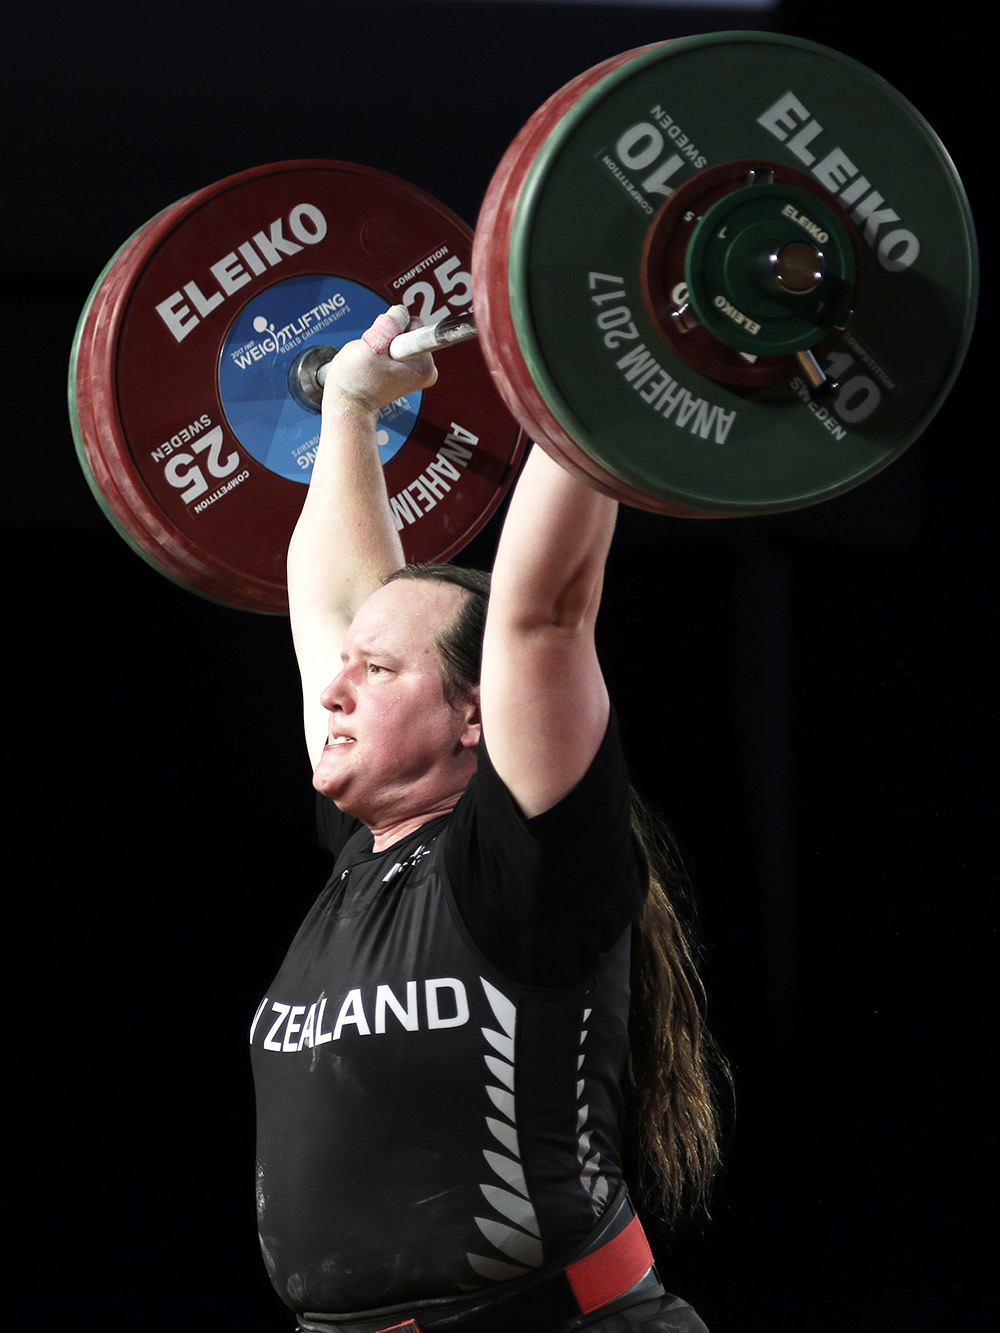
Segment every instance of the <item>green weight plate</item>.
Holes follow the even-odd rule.
[[[862,259],[855,226],[826,190],[805,173],[783,164],[734,161],[699,171],[670,195],[647,230],[642,261],[642,285],[646,307],[657,331],[681,359],[711,379],[747,387],[788,382],[799,368],[789,349],[782,355],[769,355],[773,335],[783,325],[752,318],[768,314],[759,304],[760,288],[787,285],[798,293],[784,295],[787,310],[814,315],[805,346],[818,361],[829,355],[842,340],[844,326],[863,298],[857,282]],[[710,290],[704,273],[691,267],[697,240],[708,228],[716,205],[729,206],[752,185],[753,190],[774,188],[790,202],[792,189],[800,203],[793,207],[795,224],[828,214],[828,239],[806,233],[801,241],[784,243],[784,230],[772,224],[766,228],[764,254],[754,254],[751,274],[737,268],[734,287]],[[749,343],[738,349],[736,313],[750,317]],[[709,327],[705,323],[704,303],[710,303]],[[746,292],[747,277],[757,284],[755,290]],[[695,319],[684,309],[684,302],[690,302]],[[746,239],[738,231],[733,240]]]
[[[786,355],[812,346],[834,327],[839,312],[847,315],[851,302],[841,311],[842,302],[834,299],[841,289],[854,290],[854,257],[850,237],[842,231],[837,216],[819,200],[794,186],[767,184],[741,188],[711,205],[696,228],[688,249],[685,276],[690,301],[702,322],[718,340],[754,355]],[[808,250],[822,263],[823,275],[804,293],[783,293],[778,278],[780,255],[797,246]]]
[[[507,217],[506,293],[489,292],[495,309],[509,319],[517,366],[507,373],[515,400],[528,399],[534,428],[586,472],[605,478],[609,490],[648,508],[707,515],[771,512],[808,505],[845,491],[882,470],[923,431],[948,393],[967,350],[975,310],[977,259],[971,216],[957,172],[932,130],[902,95],[875,74],[842,54],[799,39],[752,33],[722,33],[676,41],[630,54],[592,80],[578,80],[579,95],[536,113],[528,147],[496,174],[501,198],[487,201],[489,215]],[[679,359],[646,312],[641,258],[652,219],[671,192],[704,170],[736,159],[785,164],[819,182],[859,234],[862,302],[844,338],[821,362],[842,387],[833,406],[814,403],[803,377],[746,389],[717,381]]]

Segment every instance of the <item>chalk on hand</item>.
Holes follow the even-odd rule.
[[[409,322],[409,313],[404,305],[394,305],[388,311],[377,318],[369,330],[362,335],[362,339],[376,354],[385,354],[394,338],[406,329]]]

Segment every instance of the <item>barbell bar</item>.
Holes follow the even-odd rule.
[[[101,505],[145,557],[197,592],[256,610],[284,610],[283,555],[309,476],[325,362],[387,305],[402,300],[426,326],[393,342],[392,355],[453,346],[438,386],[382,422],[389,493],[408,558],[447,559],[475,534],[507,493],[529,435],[578,477],[629,505],[696,518],[769,513],[815,504],[860,484],[890,464],[928,425],[954,383],[972,332],[978,275],[974,229],[960,178],[932,129],[898,91],[847,56],[793,37],[724,32],[662,43],[613,56],[556,91],[516,136],[491,180],[474,234],[422,191],[367,168],[341,163],[285,163],[240,174],[172,206],[128,242],[95,287],[78,329],[69,389],[78,451]],[[173,392],[137,398],[140,368],[166,347]]]

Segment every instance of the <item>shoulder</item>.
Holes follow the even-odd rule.
[[[642,905],[648,883],[644,859],[632,834],[630,789],[616,721],[613,716],[591,764],[581,780],[554,807],[532,818],[525,817],[493,767],[488,750],[481,748],[480,768],[454,812],[444,841],[444,866],[459,913],[482,951],[516,981],[540,985],[574,984],[594,966],[599,956],[616,942]]]
[[[577,822],[584,811],[612,822],[630,819],[630,786],[627,764],[622,747],[617,718],[612,708],[603,736],[589,765],[581,777],[559,801],[540,814],[529,817],[522,814],[512,794],[493,764],[485,734],[479,748],[479,767],[455,811],[457,827],[473,813],[505,822],[512,831],[535,840],[542,840],[564,828],[575,836],[587,833]]]

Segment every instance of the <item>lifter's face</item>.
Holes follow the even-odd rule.
[[[453,807],[475,769],[480,727],[477,705],[460,701],[453,707],[444,698],[442,667],[433,639],[458,611],[464,592],[453,585],[422,580],[392,582],[371,595],[355,616],[343,643],[342,668],[320,696],[329,713],[328,738],[314,773],[314,786],[376,831],[395,828],[418,815],[432,817]]]

